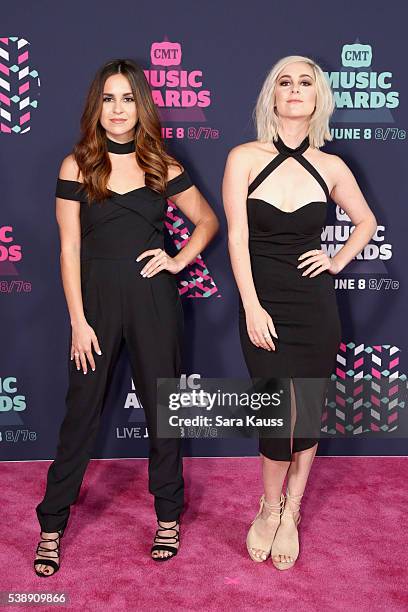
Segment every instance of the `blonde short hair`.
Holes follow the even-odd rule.
[[[308,57],[294,55],[281,58],[270,70],[261,88],[253,114],[257,132],[257,139],[262,142],[270,142],[277,140],[279,118],[275,111],[275,92],[278,76],[287,65],[296,62],[305,62],[311,66],[314,74],[316,86],[316,106],[310,120],[308,136],[311,146],[317,148],[323,146],[325,141],[333,140],[329,128],[329,120],[335,107],[333,94],[328,81],[319,65]]]

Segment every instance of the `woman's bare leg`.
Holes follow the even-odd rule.
[[[310,472],[317,449],[318,443],[312,447],[302,451],[292,453],[292,458],[290,462],[282,461],[275,461],[263,457],[263,480],[266,500],[271,503],[275,503],[279,501],[286,475],[287,475],[287,490],[291,496],[300,496],[304,493]],[[293,436],[296,420],[296,397],[292,379],[290,382],[291,402],[291,451],[293,447]],[[296,521],[299,514],[297,505],[288,500],[287,504],[295,513],[294,517]],[[293,560],[289,557],[284,555],[279,555],[275,561],[283,561],[287,562]]]

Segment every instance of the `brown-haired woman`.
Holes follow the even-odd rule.
[[[56,457],[49,469],[45,497],[36,509],[42,532],[34,564],[37,575],[44,577],[52,576],[59,568],[59,545],[68,520],[71,504],[76,500],[95,441],[105,396],[122,343],[126,343],[136,388],[145,412],[150,442],[149,465],[149,491],[154,495],[158,526],[151,553],[153,559],[163,561],[176,555],[179,544],[179,519],[183,506],[184,489],[180,440],[159,438],[157,434],[156,401],[156,378],[178,378],[181,373],[181,337],[183,326],[183,312],[174,276],[193,260],[208,244],[218,229],[217,218],[182,166],[164,150],[158,114],[143,70],[131,60],[115,60],[103,65],[91,84],[81,122],[82,137],[70,155],[63,160],[57,182],[56,212],[61,242],[61,272],[71,323],[71,336],[69,386],[66,398],[67,412],[61,427]],[[164,223],[167,197],[196,225],[190,241],[174,258],[164,251]]]

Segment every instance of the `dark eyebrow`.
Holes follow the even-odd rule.
[[[299,76],[302,77],[308,77],[312,79],[313,78],[312,75],[307,74],[303,74]],[[285,78],[291,78],[291,76],[289,75],[283,75],[278,79]]]
[[[103,95],[108,95],[114,97],[114,94],[107,92],[103,92]],[[132,95],[133,95],[133,92],[128,92],[121,95],[125,96]]]

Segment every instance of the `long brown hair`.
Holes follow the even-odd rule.
[[[109,77],[115,74],[123,74],[129,81],[136,105],[137,117],[137,123],[135,127],[135,152],[137,163],[145,173],[145,184],[155,191],[164,194],[166,187],[168,166],[175,163],[182,169],[181,165],[165,151],[164,145],[161,135],[161,126],[159,116],[153,100],[148,82],[141,67],[133,61],[128,59],[117,59],[108,62],[99,69],[90,86],[81,120],[81,138],[74,147],[73,154],[83,178],[84,187],[88,197],[88,202],[95,202],[108,198],[110,194],[107,185],[112,168],[107,149],[106,133],[99,120],[103,103],[103,93],[105,82]]]

